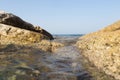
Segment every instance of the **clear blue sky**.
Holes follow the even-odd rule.
[[[48,31],[53,34],[84,34],[92,32],[100,29],[120,19],[120,0],[0,0],[0,10],[5,10],[5,11],[13,13],[18,16],[22,18],[22,19],[35,25],[39,25],[40,26]]]

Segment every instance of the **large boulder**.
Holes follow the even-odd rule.
[[[7,13],[3,11],[0,11],[0,24],[10,25],[11,26],[23,29],[28,30],[35,32],[39,34],[41,34],[47,37],[48,37],[48,39],[52,40],[53,38],[53,37],[50,33],[43,29],[38,26],[37,27],[32,25],[32,24],[29,23],[23,20],[17,16],[11,13]],[[0,28],[1,28],[1,27],[0,26]]]
[[[10,13],[7,13],[3,11],[0,11],[0,48],[2,44],[3,45],[7,45],[11,44],[18,45],[23,45],[27,46],[25,45],[29,46],[28,45],[32,47],[36,47],[42,50],[42,51],[46,51],[53,52],[57,50],[57,48],[62,47],[63,45],[63,44],[52,41],[50,41],[54,38],[53,37],[50,33],[43,29],[38,26],[35,26],[29,23],[24,21],[20,18],[19,17],[14,15]]]
[[[39,27],[35,27],[31,24],[24,21],[18,17],[12,14],[3,12],[0,11],[0,80],[43,80],[47,79],[44,75],[40,75],[42,74],[50,72],[52,70],[45,64],[44,63],[47,55],[48,57],[50,52],[55,52],[57,49],[58,48],[63,46],[63,44],[52,41],[49,39],[53,39],[52,35],[38,26]]]
[[[119,21],[115,23],[106,27],[103,29],[99,30],[99,31],[88,34],[80,38],[78,42],[77,41],[77,45],[80,50],[81,54],[82,54],[92,63],[100,70],[111,76],[112,76],[116,79],[120,80],[120,21]]]
[[[16,44],[22,44],[31,43],[35,43],[39,42],[43,39],[44,39],[48,38],[42,34],[27,30],[15,27],[9,25],[1,24],[0,25],[0,43],[3,44],[11,43]]]

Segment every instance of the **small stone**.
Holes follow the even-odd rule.
[[[38,70],[33,70],[33,73],[38,74],[40,74],[40,71]]]

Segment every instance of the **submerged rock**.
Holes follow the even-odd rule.
[[[79,37],[79,41],[77,43],[78,48],[80,49],[81,53],[82,54],[87,58],[88,58],[90,62],[94,64],[98,69],[103,71],[104,72],[108,75],[112,76],[116,79],[120,80],[120,21],[119,21],[115,23],[106,27],[103,29],[96,32],[91,33],[84,36],[80,38]]]

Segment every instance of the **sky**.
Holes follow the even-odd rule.
[[[93,32],[103,28],[119,20],[120,20],[120,0],[0,0],[0,10],[3,10],[7,12],[12,13],[22,18],[22,19],[35,25],[39,25],[40,26],[44,29],[53,34],[85,34]]]

